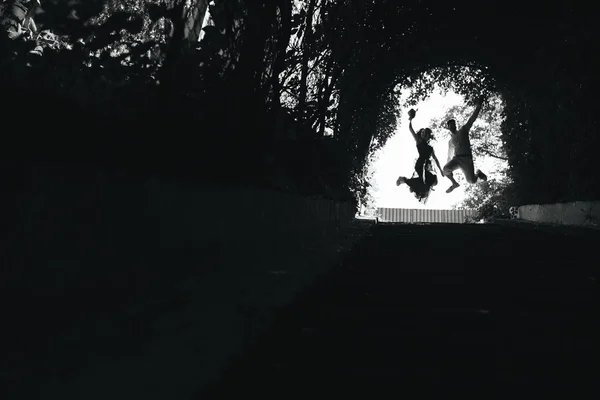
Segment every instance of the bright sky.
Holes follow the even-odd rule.
[[[464,185],[469,184],[456,177],[462,185],[449,194],[444,191],[451,185],[449,180],[440,176],[434,164],[439,182],[430,195],[426,205],[421,204],[410,191],[407,185],[396,186],[396,181],[399,176],[412,177],[415,162],[418,154],[414,140],[409,132],[407,109],[403,109],[401,121],[394,136],[390,138],[382,150],[376,155],[375,160],[368,168],[375,173],[372,180],[371,194],[375,200],[375,207],[398,208],[433,209],[451,209],[453,205],[463,200],[465,196]],[[421,128],[430,127],[436,139],[432,144],[435,153],[443,167],[447,160],[448,150],[448,139],[444,136],[441,127],[431,126],[432,119],[443,115],[446,109],[463,101],[462,96],[450,92],[445,96],[438,92],[434,92],[430,98],[414,107],[418,111],[412,125],[416,131]],[[475,167],[479,168],[492,178],[497,167],[497,162],[489,157],[475,157]],[[456,121],[459,128],[466,121]],[[408,93],[403,93],[401,98],[402,102]],[[458,170],[454,176],[463,174]]]

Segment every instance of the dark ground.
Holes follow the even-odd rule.
[[[260,398],[343,398],[351,396],[366,398],[437,398],[467,393],[480,394],[479,398],[531,397],[566,392],[570,398],[580,398],[579,393],[597,395],[593,385],[599,374],[600,336],[600,293],[597,248],[599,231],[580,230],[578,235],[493,225],[441,225],[378,225],[347,255],[345,263],[281,313],[270,334],[265,336],[253,351],[237,361],[222,381],[197,397],[203,399],[255,397]]]
[[[597,249],[600,232],[587,229],[546,231],[495,225],[375,225],[344,257],[344,261],[298,297],[294,303],[280,311],[269,333],[231,366],[221,381],[199,394],[198,365],[208,360],[198,348],[211,347],[221,352],[210,332],[225,338],[241,335],[239,324],[232,320],[215,327],[207,327],[203,314],[235,315],[224,305],[236,303],[236,269],[225,271],[213,293],[197,285],[175,290],[168,273],[152,278],[162,289],[135,292],[108,282],[73,289],[57,297],[34,296],[3,281],[3,335],[8,354],[2,375],[13,380],[11,400],[50,397],[100,399],[160,398],[188,399],[194,391],[198,399],[279,398],[343,398],[354,395],[370,398],[450,396],[459,393],[478,393],[480,398],[539,396],[565,390],[570,398],[582,398],[575,392],[594,393],[594,383],[599,374],[600,296]],[[141,310],[125,308],[135,294]],[[203,255],[182,255],[181,262],[188,263]],[[156,341],[164,351],[147,350]],[[58,337],[67,325],[72,336]],[[51,378],[57,380],[57,386],[41,384]],[[238,264],[245,269],[247,261]]]

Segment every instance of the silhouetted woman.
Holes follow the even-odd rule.
[[[408,185],[409,189],[419,201],[425,204],[433,187],[437,185],[438,181],[437,177],[433,171],[431,160],[433,158],[441,174],[442,169],[433,149],[429,144],[433,137],[431,129],[427,128],[422,128],[416,134],[412,126],[412,120],[417,112],[413,108],[409,112],[409,129],[412,135],[415,140],[417,149],[419,156],[415,164],[415,171],[410,179],[402,176],[398,178],[396,184],[398,186],[404,183]]]

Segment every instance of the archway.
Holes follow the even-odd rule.
[[[411,26],[410,32],[384,31],[391,25],[386,23],[397,16],[389,3],[386,12],[369,14],[371,18],[379,18],[384,22],[362,35],[377,43],[370,46],[371,50],[361,50],[348,80],[359,80],[360,72],[376,70],[378,75],[369,75],[369,87],[358,85],[356,98],[346,102],[356,104],[347,114],[360,114],[353,120],[349,120],[347,130],[357,132],[348,136],[355,137],[351,150],[367,164],[374,143],[383,143],[395,133],[396,124],[392,115],[405,115],[400,106],[390,99],[397,84],[415,80],[426,71],[440,68],[448,70],[445,76],[461,76],[456,70],[466,66],[477,68],[486,79],[485,83],[465,82],[459,93],[469,100],[482,90],[499,94],[504,102],[502,133],[507,145],[505,151],[515,184],[513,194],[516,204],[566,201],[589,197],[597,198],[600,194],[590,171],[591,149],[598,146],[597,135],[593,134],[596,124],[591,99],[591,88],[598,86],[589,79],[588,68],[592,63],[588,51],[598,45],[590,42],[591,35],[582,29],[573,30],[562,24],[554,30],[551,18],[542,19],[531,9],[521,9],[520,16],[512,16],[499,9],[496,17],[510,21],[510,38],[507,33],[489,29],[482,15],[469,21],[460,16],[469,6],[448,5],[447,12],[466,24],[431,16],[431,23]],[[572,63],[567,66],[561,55],[570,54],[575,58],[575,49],[578,45],[586,49],[579,55],[586,60],[585,65]],[[571,15],[573,10],[547,10],[552,15]],[[551,161],[562,157],[569,160],[568,166]],[[384,127],[372,128],[382,121],[387,121]],[[369,168],[357,169],[364,177]],[[409,21],[413,17],[399,16],[402,21]],[[377,42],[376,35],[388,37]],[[575,136],[568,137],[564,132],[574,132]]]
[[[509,181],[509,168],[500,127],[504,121],[504,102],[501,94],[492,90],[491,82],[483,68],[460,67],[438,67],[409,77],[399,82],[393,90],[396,125],[389,135],[375,136],[372,140],[364,171],[367,188],[359,214],[373,216],[378,209],[433,210],[449,210],[455,208],[474,210],[491,201],[495,203]],[[414,168],[418,154],[413,138],[409,131],[407,111],[412,107],[418,111],[413,123],[415,131],[427,127],[433,130],[434,139],[430,142],[442,167],[448,160],[448,141],[451,135],[445,127],[445,121],[454,117],[460,126],[468,120],[475,108],[469,101],[478,90],[488,94],[485,104],[471,129],[470,136],[476,166],[486,172],[489,181],[474,185],[468,184],[460,171],[455,175],[461,186],[450,194],[444,192],[451,182],[442,175],[432,159],[433,172],[437,175],[438,185],[434,186],[428,197],[420,198],[406,185],[397,185],[397,177],[415,178],[416,174]],[[505,205],[503,211],[507,213],[509,205]]]

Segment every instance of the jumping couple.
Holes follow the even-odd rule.
[[[452,133],[449,142],[448,161],[442,169],[433,149],[429,143],[433,138],[431,129],[423,128],[415,132],[412,125],[412,120],[417,112],[413,109],[409,110],[409,129],[416,143],[419,156],[415,165],[415,172],[412,178],[399,177],[396,183],[398,186],[405,183],[414,194],[419,201],[425,203],[433,187],[437,185],[438,181],[431,164],[431,157],[434,160],[441,174],[449,179],[452,184],[445,192],[450,193],[459,186],[454,177],[453,171],[461,169],[467,181],[472,184],[476,183],[479,179],[485,181],[488,177],[478,169],[475,171],[469,137],[469,132],[483,105],[484,97],[480,96],[477,101],[475,110],[464,126],[457,130],[455,119],[447,120],[446,127]]]

